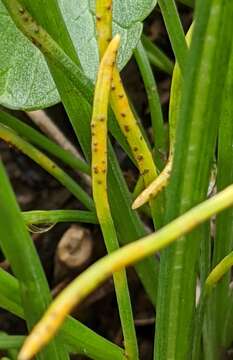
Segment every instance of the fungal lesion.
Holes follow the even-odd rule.
[[[129,133],[130,129],[129,125],[124,125],[124,129],[127,133],[128,131]]]

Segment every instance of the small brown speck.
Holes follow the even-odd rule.
[[[25,12],[25,9],[22,7],[19,8],[19,13],[22,14]]]
[[[101,182],[103,181],[99,180],[96,182],[100,185],[103,183]]]
[[[144,169],[144,172],[143,170],[142,175],[145,175],[149,173],[149,169]]]
[[[126,117],[126,114],[122,112],[121,115],[122,117]]]
[[[124,94],[119,94],[118,96],[121,100],[124,96]]]
[[[104,122],[106,120],[105,116],[102,116],[102,115],[98,117],[98,120],[102,122]]]
[[[140,136],[140,140],[144,139],[143,138],[141,134]]]
[[[137,158],[138,161],[142,161],[143,160],[143,156],[142,155],[138,155]]]
[[[31,40],[33,44],[37,46],[38,45],[37,41],[33,38],[35,37],[31,37]]]
[[[101,21],[101,16],[96,15],[96,19],[97,21]]]
[[[99,172],[99,170],[97,166],[96,165],[93,169],[95,174],[98,174]]]
[[[134,148],[133,146],[133,151],[137,152],[138,150],[139,149],[135,146]]]
[[[102,172],[104,175],[106,173],[106,169],[103,169]]]
[[[113,91],[116,89],[115,85],[112,85],[111,88],[112,92]]]
[[[106,8],[107,11],[111,11],[112,6],[110,5],[109,4]]]
[[[130,127],[128,125],[124,125],[124,128],[126,132],[129,132],[130,131]]]

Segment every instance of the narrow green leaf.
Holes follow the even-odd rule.
[[[20,348],[23,343],[23,342],[25,338],[24,336],[14,335],[8,335],[4,333],[0,333],[0,349],[2,350],[15,349]],[[2,360],[2,358],[0,359]]]
[[[147,52],[147,55],[151,64],[155,66],[169,75],[172,75],[174,65],[172,61],[168,58],[166,54],[161,51],[148,37],[143,34],[142,35],[141,40],[143,45]]]
[[[233,116],[232,96],[233,80],[233,53],[232,51],[226,85],[224,92],[224,98],[220,122],[220,126],[218,140],[218,156],[217,187],[220,190],[229,184],[233,182]],[[230,314],[231,306],[230,307],[231,301],[229,290],[229,285],[231,277],[229,271],[221,282],[218,284],[214,292],[213,307],[213,313],[212,313],[217,340],[216,348],[223,346],[229,346],[233,338],[231,331],[232,314]],[[214,242],[214,246],[213,267],[225,256],[229,253],[233,245],[233,210],[228,210],[219,215],[216,220],[216,237]]]
[[[40,210],[37,210],[33,211],[27,211],[22,213],[24,219],[26,224],[28,225],[35,224],[33,225],[46,224],[55,224],[61,222],[79,222],[97,224],[98,222],[97,218],[95,213],[90,212],[86,211],[74,210],[50,210],[46,211]]]
[[[183,29],[176,6],[175,0],[158,0],[158,1],[162,14],[167,30],[175,56],[181,70],[182,74],[184,74],[185,67],[185,63],[188,50]]]
[[[20,137],[13,131],[5,126],[0,124],[0,138],[14,146],[25,154],[38,164],[54,177],[62,184],[78,199],[89,209],[94,211],[94,205],[92,200],[86,192],[64,171],[44,154],[29,143],[24,140]]]
[[[63,161],[63,163],[68,165],[75,170],[83,172],[90,175],[90,169],[88,165],[83,161],[74,156],[73,154],[66,150],[65,150],[48,138],[22,121],[7,113],[1,110],[0,111],[0,123],[7,126],[16,131],[16,133],[24,138],[33,144],[44,150],[48,153]]]
[[[209,296],[213,290],[220,281],[220,279],[222,283],[222,278],[228,273],[230,269],[233,265],[233,252],[231,252],[226,256],[215,266],[206,279],[201,295],[197,309],[197,313],[196,317],[195,326],[193,346],[192,356],[192,360],[200,360],[200,346],[202,330],[202,326],[205,314],[205,310]],[[219,359],[220,354],[218,350],[216,356],[214,354],[214,358]],[[217,343],[213,345],[215,345],[216,349],[219,347]],[[209,359],[210,357],[206,353],[206,357]]]
[[[63,326],[60,333],[60,339],[70,350],[70,352],[85,355],[94,360],[107,360],[111,357],[117,360],[123,360],[125,357],[122,349],[94,332],[77,320],[70,317],[68,317]],[[20,297],[19,284],[15,277],[0,268],[0,307],[22,318],[24,318]]]
[[[192,8],[194,8],[195,2],[195,0],[179,0],[177,1]]]
[[[51,300],[49,289],[41,264],[32,241],[27,231],[18,206],[1,161],[0,162],[0,246],[6,258],[10,263],[13,271],[19,281],[20,297],[21,295],[23,309],[28,328],[31,329],[35,323],[39,319]],[[61,359],[61,354],[58,346],[56,342],[52,342],[41,354],[39,358],[44,360],[55,359]]]
[[[211,163],[215,147],[223,89],[229,59],[231,43],[230,35],[232,31],[230,21],[232,15],[233,3],[223,0],[210,0],[197,2],[194,30],[191,46],[188,54],[186,71],[184,75],[184,83],[182,93],[182,105],[178,123],[175,152],[174,165],[170,185],[168,189],[168,206],[166,220],[167,222],[188,209],[206,197]],[[199,254],[199,232],[197,231],[184,238],[162,254],[157,314],[155,356],[161,360],[174,359],[184,360],[188,358],[191,351],[190,344],[192,338],[196,277],[196,264]],[[211,37],[212,41],[208,41]]]
[[[159,251],[173,242],[182,235],[186,234],[199,225],[208,219],[214,214],[219,212],[233,205],[233,184],[212,198],[205,201],[191,209],[156,232],[147,236],[112,253],[102,258],[92,265],[76,278],[69,286],[64,289],[54,301],[41,320],[34,328],[31,333],[27,338],[19,354],[19,360],[29,360],[54,336],[61,326],[69,312],[90,294],[94,290],[109,277],[113,274],[143,258]],[[221,268],[227,267],[225,264]],[[50,332],[47,331],[49,326]],[[231,263],[233,259],[231,256]]]
[[[151,119],[153,130],[154,145],[157,152],[156,157],[162,154],[165,154],[165,142],[164,127],[162,110],[161,106],[157,87],[152,70],[150,66],[148,58],[144,48],[140,40],[137,47],[134,52],[135,57],[142,76],[148,100],[151,117]]]

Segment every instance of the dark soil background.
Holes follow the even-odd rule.
[[[33,229],[32,236],[44,267],[54,296],[91,263],[105,254],[105,248],[98,226],[86,224],[79,224],[78,227],[71,224],[58,224],[48,231],[43,233],[40,232],[41,228]],[[69,192],[37,165],[19,152],[0,141],[0,153],[8,172],[22,210],[49,209],[78,209],[82,208]],[[86,300],[72,315],[97,332],[108,339],[122,346],[122,334],[118,316],[116,302],[112,280],[109,280]],[[133,269],[128,269],[128,275],[133,304],[135,322],[140,348],[141,359],[146,360],[152,359],[155,321],[155,313],[142,288]],[[147,101],[143,85],[135,62],[132,59],[123,72],[123,79],[131,99],[141,118],[146,131],[150,134],[150,119]],[[158,11],[154,11],[146,21],[145,26],[145,33],[173,59],[173,55],[161,15]],[[23,321],[5,311],[0,310],[0,330],[12,334],[25,334],[26,328]],[[63,108],[60,104],[47,110],[48,114],[75,145],[75,138]],[[170,83],[170,77],[154,68],[165,119],[167,119]],[[124,169],[125,175],[131,189],[135,183],[136,172],[119,147],[115,145],[122,169]],[[192,19],[192,12],[184,6],[180,6],[179,8],[185,30],[189,27]],[[74,255],[82,249],[83,253],[81,260],[74,264]],[[10,271],[10,265],[1,257],[0,266]],[[26,115],[16,111],[16,115],[31,124]],[[74,172],[72,176],[78,181],[83,182]],[[73,359],[86,359],[86,357],[73,356]],[[84,243],[88,244],[85,248]]]

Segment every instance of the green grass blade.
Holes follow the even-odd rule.
[[[69,348],[71,352],[85,355],[95,360],[107,360],[111,357],[117,360],[123,360],[124,358],[123,349],[113,344],[109,341],[98,335],[77,320],[70,317],[65,322],[60,333],[60,340]],[[19,284],[15,277],[0,268],[0,307],[24,319],[24,314],[21,303],[19,288]]]
[[[23,309],[28,328],[31,329],[35,323],[40,317],[47,307],[51,299],[47,282],[33,243],[27,231],[8,179],[1,161],[0,162],[0,246],[6,258],[10,263],[13,271],[19,281],[20,287],[20,293],[22,301]],[[60,346],[53,341],[40,355],[40,359],[46,360],[53,359],[61,359]]]
[[[218,142],[218,157],[217,188],[220,190],[229,184],[233,182],[233,161],[232,157],[233,141],[233,114],[232,97],[233,75],[233,51],[230,60],[229,70],[226,84],[224,92],[224,100],[221,115]],[[231,333],[232,325],[228,330],[227,328],[232,321],[232,316],[229,312],[231,301],[229,290],[229,285],[231,277],[230,272],[228,272],[221,283],[218,284],[214,292],[213,307],[213,317],[217,340],[216,347],[229,346],[233,338]],[[216,237],[214,242],[214,246],[213,267],[227,254],[231,251],[233,244],[233,211],[229,210],[224,212],[216,218]]]
[[[79,222],[86,223],[97,224],[98,222],[96,215],[96,214],[88,211],[74,210],[50,210],[46,211],[40,210],[33,210],[35,211],[30,211],[22,212],[23,217],[25,222],[28,226],[34,224],[32,225],[49,224],[55,224],[61,222]]]
[[[175,1],[173,0],[158,0],[158,1],[162,14],[167,30],[175,56],[181,70],[182,74],[184,74],[186,57],[187,56],[188,48],[185,40],[185,36],[176,6]]]
[[[167,57],[167,55],[160,50],[146,35],[142,34],[141,41],[147,53],[148,58],[151,64],[155,66],[169,75],[172,75],[174,65],[172,61]]]
[[[156,83],[154,77],[146,52],[141,42],[139,42],[137,47],[134,52],[135,57],[139,68],[141,73],[147,95],[151,117],[153,131],[154,145],[157,152],[157,156],[162,155],[160,154],[165,154],[166,150],[165,149],[165,142],[164,127],[162,110]]]
[[[24,312],[21,303],[19,284],[15,277],[14,277],[7,272],[1,268],[0,269],[0,307],[22,318],[24,317]]]
[[[178,0],[179,2],[192,8],[194,8],[195,2],[195,0]]]
[[[94,210],[94,205],[92,200],[89,196],[71,177],[44,154],[29,143],[24,140],[20,137],[13,131],[9,128],[5,126],[0,124],[0,138],[14,146],[25,154],[38,164],[44,169],[58,180],[62,184],[78,199],[90,210]]]
[[[215,147],[222,96],[221,98],[230,52],[231,41],[230,37],[231,29],[229,29],[232,4],[224,1],[214,1],[198,2],[193,36],[190,49],[188,53],[187,69],[184,78],[181,113],[179,117],[176,141],[174,164],[170,185],[168,189],[168,197],[167,222],[182,213],[206,197],[211,163]],[[199,232],[194,233],[184,238],[162,254],[158,303],[157,332],[155,350],[155,357],[161,360],[178,358],[180,360],[187,359],[190,353],[190,341],[192,337],[196,276],[196,264],[199,253]],[[215,40],[211,42],[206,40],[210,38]],[[189,69],[194,69],[190,73]]]
[[[200,360],[200,343],[202,330],[202,326],[204,318],[206,304],[210,294],[223,277],[228,273],[230,269],[233,265],[233,251],[226,256],[215,266],[206,279],[204,286],[198,306],[196,320],[194,336],[194,343],[192,356],[192,360]],[[216,359],[219,359],[220,354],[217,354]],[[218,348],[218,346],[215,347]]]
[[[54,156],[62,161],[63,163],[68,165],[75,170],[77,170],[90,175],[90,168],[88,164],[83,161],[79,159],[70,152],[65,150],[48,138],[22,121],[7,113],[1,110],[0,111],[0,123],[7,126],[16,131],[16,133],[27,140],[31,143],[37,146],[49,154]]]
[[[0,333],[0,349],[2,350],[17,349],[21,347],[25,339],[25,337],[24,336],[14,335],[9,335],[2,333]]]

